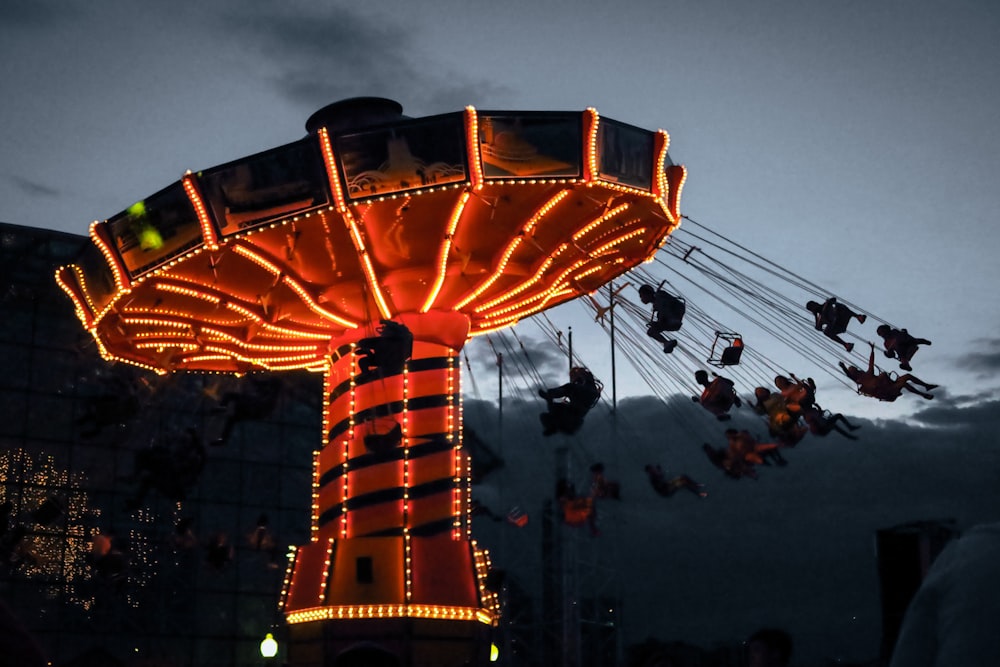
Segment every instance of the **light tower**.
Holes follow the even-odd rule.
[[[78,316],[105,357],[163,373],[189,371],[237,374],[305,368],[324,375],[324,431],[315,456],[310,543],[297,547],[282,593],[291,665],[466,665],[486,662],[498,607],[485,582],[490,562],[471,537],[469,461],[462,447],[462,405],[457,354],[469,337],[513,325],[521,319],[594,290],[653,255],[679,223],[679,197],[686,172],[667,157],[668,135],[600,118],[596,112],[481,112],[474,109],[419,119],[405,118],[398,103],[380,98],[355,98],[328,106],[309,118],[305,139],[186,176],[104,222],[92,224],[89,256],[57,271],[57,280],[75,303]],[[361,372],[355,346],[374,334],[381,319],[404,324],[415,337],[411,357],[400,367]]]

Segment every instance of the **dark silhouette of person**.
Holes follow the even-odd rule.
[[[91,537],[91,551],[88,556],[88,560],[91,566],[100,579],[110,584],[118,591],[122,590],[127,580],[128,556],[125,549],[114,532],[110,530],[100,530]]]
[[[896,329],[887,324],[883,324],[876,328],[876,333],[883,339],[884,351],[885,356],[889,358],[895,358],[899,361],[900,368],[906,371],[912,371],[910,362],[917,351],[919,345],[932,345],[931,340],[913,337],[906,329]]]
[[[664,353],[671,353],[677,345],[677,341],[666,337],[663,333],[676,331],[681,328],[686,310],[686,304],[684,300],[661,289],[655,289],[652,285],[644,284],[638,290],[640,299],[643,304],[653,304],[653,316],[647,328],[647,335],[662,343]]]
[[[745,476],[756,479],[758,475],[752,466],[747,465],[743,460],[732,457],[729,451],[724,447],[714,447],[708,443],[703,443],[702,447],[711,464],[718,468],[728,477],[735,479],[739,479]]]
[[[800,442],[809,429],[799,422],[800,410],[797,404],[789,404],[781,393],[773,392],[764,387],[756,387],[755,392],[755,403],[753,407],[754,411],[767,417],[769,435],[776,439],[781,446],[793,446]]]
[[[269,518],[266,513],[261,513],[257,518],[254,529],[247,535],[247,540],[252,549],[259,551],[271,551],[275,546],[276,542],[274,536],[271,532]]]
[[[741,407],[742,403],[735,390],[735,386],[733,381],[713,373],[713,378],[709,380],[708,372],[699,369],[695,374],[696,381],[704,388],[700,396],[693,396],[692,400],[699,403],[719,420],[723,421],[731,419],[729,412],[732,407]]]
[[[750,465],[768,465],[771,459],[779,463],[783,461],[779,451],[779,445],[775,443],[760,443],[747,429],[738,429],[730,428],[725,430],[730,456],[740,459]]]
[[[235,554],[235,550],[233,546],[230,542],[227,534],[223,532],[218,532],[210,538],[205,546],[205,560],[215,571],[221,571],[233,561]]]
[[[597,404],[604,387],[587,368],[574,366],[570,371],[570,381],[558,387],[538,390],[539,396],[546,400],[547,411],[539,415],[544,428],[543,435],[548,436],[558,432],[569,434],[576,433],[582,425],[586,414]]]
[[[735,479],[743,477],[757,478],[756,465],[769,465],[772,460],[781,466],[786,463],[779,450],[779,445],[775,443],[760,443],[745,429],[726,429],[727,448],[715,448],[707,443],[703,443],[703,449],[711,462],[728,476]]]
[[[704,485],[700,484],[686,474],[680,474],[668,480],[660,464],[647,464],[644,468],[650,483],[656,493],[664,497],[670,497],[679,490],[685,489],[700,497],[706,497],[708,493],[704,491]]]
[[[895,401],[901,395],[903,390],[909,391],[929,400],[933,398],[932,394],[917,389],[914,385],[921,385],[928,391],[932,390],[939,385],[927,383],[913,375],[908,373],[892,378],[890,374],[883,371],[876,373],[874,345],[872,342],[867,371],[852,365],[848,366],[841,362],[839,364],[845,374],[857,384],[859,393],[889,402]]]
[[[849,431],[857,430],[861,427],[852,424],[840,413],[831,413],[814,404],[800,414],[808,427],[810,433],[819,436],[825,436],[834,430],[848,439],[855,440],[859,438]],[[848,431],[841,427],[840,423],[847,427]]]
[[[844,346],[848,352],[853,350],[854,344],[843,340],[839,335],[846,332],[851,319],[857,319],[859,323],[865,323],[866,315],[852,311],[849,307],[837,301],[836,297],[830,297],[822,305],[815,301],[807,301],[806,308],[814,315],[815,323],[815,329],[820,331],[829,338]]]
[[[610,481],[605,478],[605,467],[603,463],[598,462],[590,466],[591,476],[591,496],[595,498],[600,498],[620,500],[620,483],[616,481]]]
[[[258,419],[264,419],[274,411],[281,393],[282,383],[280,379],[272,377],[250,378],[247,391],[239,391],[227,392],[223,395],[215,412],[225,412],[225,419],[219,437],[210,443],[214,446],[222,446],[227,442],[233,430],[238,423]]]
[[[375,368],[379,369],[384,377],[401,373],[406,361],[412,356],[413,340],[413,334],[405,325],[389,320],[382,319],[377,330],[378,336],[362,338],[356,345],[355,352],[358,356],[358,366],[361,373],[366,374],[372,372]]]
[[[137,415],[140,410],[140,401],[133,386],[120,377],[116,375],[110,378],[108,382],[110,386],[98,395],[89,397],[84,404],[83,412],[76,420],[77,425],[81,428],[80,435],[85,438],[92,438],[100,435],[106,427],[123,424]]]
[[[811,377],[800,381],[793,373],[789,376],[776,376],[774,382],[775,386],[780,392],[790,412],[799,413],[813,405],[815,401],[816,383]]]

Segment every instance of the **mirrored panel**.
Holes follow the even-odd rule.
[[[139,201],[108,221],[113,242],[131,277],[134,278],[165,263],[201,243],[202,235],[199,221],[180,181],[143,200]]]
[[[654,151],[654,133],[646,130],[609,119],[601,118],[598,128],[599,166],[599,179],[646,190],[652,190],[652,182]]]
[[[467,181],[463,114],[448,114],[418,121],[397,124],[389,127],[336,137],[336,151],[347,197],[357,199]]]
[[[328,205],[329,199],[325,170],[317,143],[312,137],[271,150],[199,173],[198,178],[201,189],[222,236],[227,236],[286,217]]]
[[[576,178],[582,175],[582,116],[578,113],[528,113],[510,114],[489,112],[480,114],[478,118],[480,149],[484,177],[488,179],[515,178]]]

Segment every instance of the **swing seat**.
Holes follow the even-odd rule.
[[[578,527],[586,525],[590,520],[594,511],[592,499],[584,497],[579,498],[567,499],[563,504],[563,519],[566,524],[573,527]]]
[[[717,367],[721,367],[739,364],[744,348],[742,337],[737,333],[717,331],[707,362]]]

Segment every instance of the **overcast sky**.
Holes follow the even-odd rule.
[[[652,531],[668,540],[667,552],[634,552],[634,558],[681,558],[686,536],[728,553],[749,523],[733,513],[758,506],[757,549],[763,549],[782,516],[857,528],[849,549],[860,558],[869,547],[873,525],[949,514],[984,520],[1000,508],[996,488],[998,407],[1000,243],[1000,196],[994,166],[1000,147],[995,111],[1000,107],[1000,6],[988,1],[694,2],[503,2],[225,2],[101,0],[87,3],[4,0],[0,8],[0,221],[84,234],[91,220],[107,218],[192,170],[202,169],[300,138],[309,114],[329,102],[361,94],[391,97],[412,117],[476,108],[578,110],[593,106],[604,116],[672,135],[671,158],[690,169],[681,208],[688,216],[881,317],[935,342],[913,361],[920,377],[943,385],[933,404],[909,395],[894,404],[878,404],[833,386],[824,405],[865,419],[863,442],[796,451],[794,464],[754,483],[730,485],[704,502],[671,498],[662,516],[627,508],[622,527],[632,538]],[[550,316],[561,326],[574,326],[585,359],[608,381],[606,340],[573,305]],[[639,447],[632,464],[656,452],[669,468],[686,463],[711,478],[694,445],[680,435],[653,453]],[[618,395],[640,397],[648,392],[623,361]],[[849,537],[820,531],[800,553],[819,554]],[[787,547],[762,586],[803,565]],[[833,653],[830,637],[810,644],[817,655]],[[748,628],[719,624],[720,637]],[[691,624],[678,626],[677,637],[696,634]],[[875,498],[884,498],[885,511],[873,511]]]

